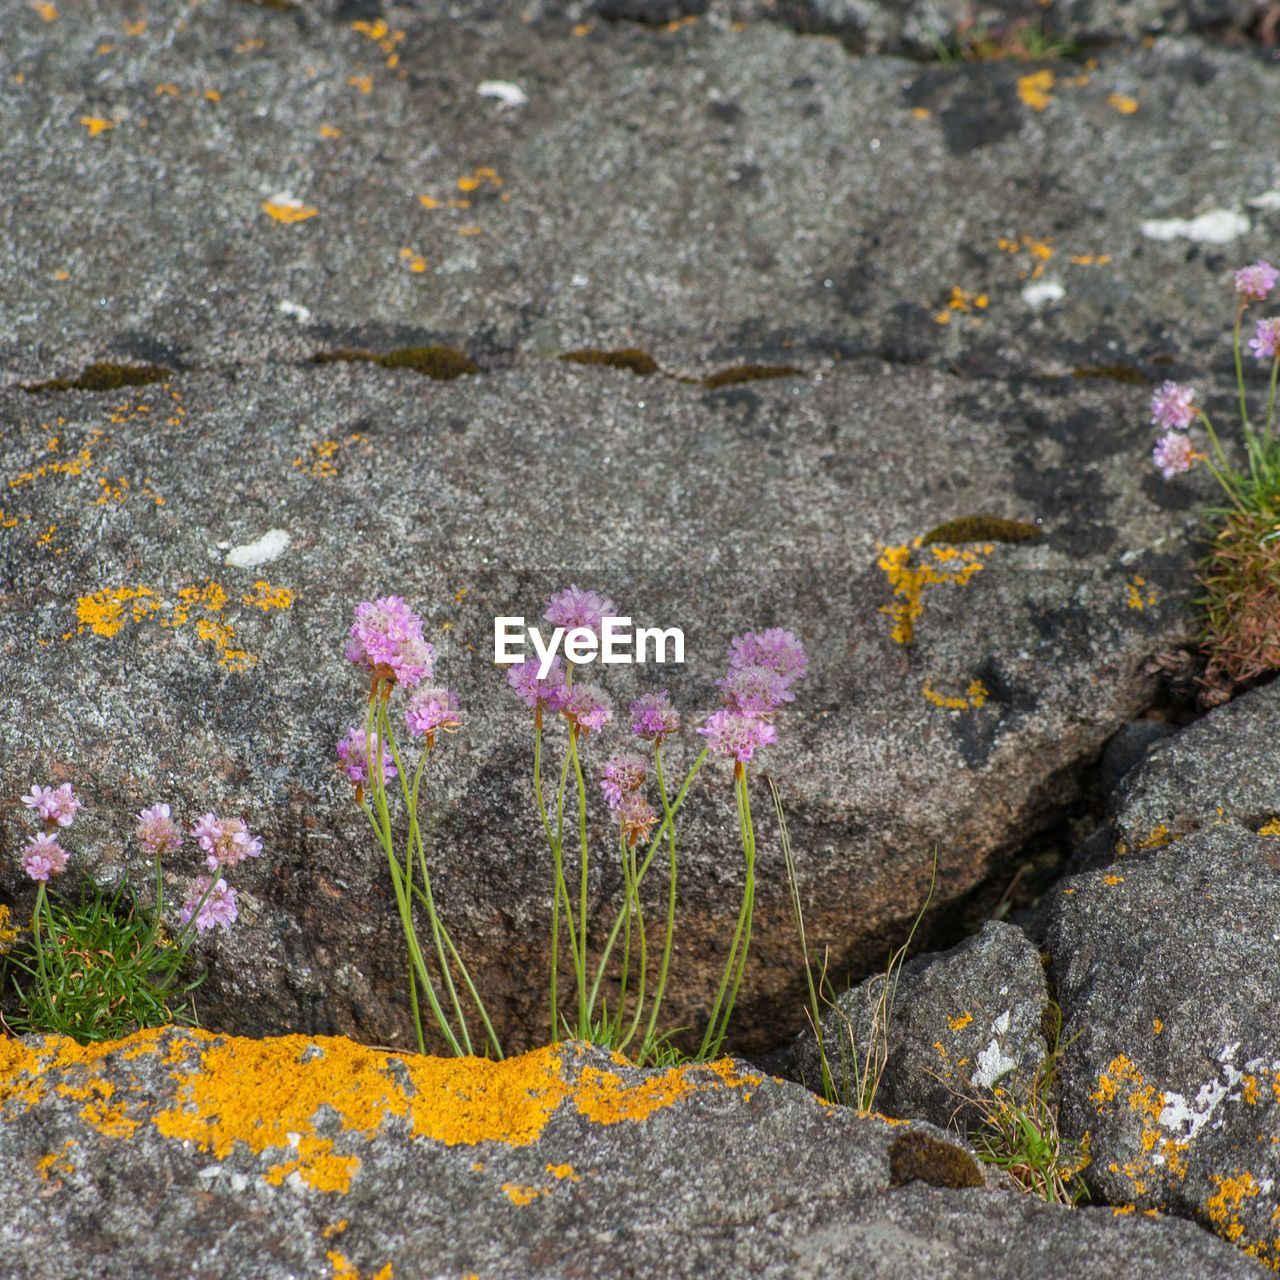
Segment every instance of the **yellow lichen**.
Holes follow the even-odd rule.
[[[1131,96],[1117,92],[1112,92],[1107,99],[1107,104],[1122,115],[1133,115],[1138,109],[1139,104],[1137,99]]]
[[[1170,843],[1171,835],[1167,825],[1162,823],[1153,828],[1145,838],[1136,842],[1136,848],[1143,850],[1156,850],[1164,847]]]
[[[1158,594],[1155,588],[1148,585],[1145,579],[1141,576],[1135,576],[1126,584],[1127,606],[1130,610],[1143,611],[1149,606],[1155,606],[1158,602]]]
[[[966,1011],[960,1015],[955,1017],[948,1017],[948,1022],[950,1029],[954,1032],[960,1031],[969,1025],[973,1020],[973,1016],[970,1012]]]
[[[272,587],[266,580],[259,580],[254,583],[254,594],[247,593],[242,596],[241,601],[244,605],[258,608],[265,612],[275,609],[290,609],[294,601],[294,593],[288,589],[281,587]]]
[[[547,1189],[507,1182],[503,1184],[501,1189],[512,1203],[518,1207],[523,1207],[531,1203],[542,1195],[547,1194]]]
[[[296,200],[287,201],[263,201],[260,206],[263,212],[275,221],[286,225],[302,222],[317,216],[320,211],[316,208],[307,206]]]
[[[917,538],[910,543],[883,547],[878,561],[895,598],[879,609],[892,620],[891,637],[897,644],[910,645],[914,639],[916,625],[924,610],[924,597],[928,590],[939,585],[965,585],[984,567],[981,556],[991,554],[994,546],[985,543],[977,549],[932,545],[923,553],[918,564],[914,560],[915,553],[923,551],[923,539]]]
[[[1054,73],[1046,68],[1020,77],[1017,82],[1018,97],[1028,106],[1038,112],[1045,110],[1051,100],[1055,79]]]
[[[958,711],[982,708],[989,697],[989,692],[981,680],[973,679],[966,688],[965,695],[946,695],[934,689],[930,680],[926,679],[922,687],[922,693],[925,699],[933,705],[943,709]]]
[[[1258,834],[1263,836],[1272,837],[1280,836],[1280,817],[1276,817],[1271,819],[1258,829]]]

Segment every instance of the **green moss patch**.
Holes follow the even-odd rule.
[[[900,1186],[912,1181],[921,1181],[933,1186],[947,1188],[984,1187],[985,1181],[975,1160],[960,1148],[921,1132],[911,1131],[896,1138],[889,1148],[891,1186]]]
[[[805,377],[804,372],[797,368],[785,365],[746,364],[718,371],[701,380],[702,385],[710,390],[749,382],[791,377]]]
[[[78,376],[51,380],[25,386],[24,390],[30,393],[41,393],[78,390],[97,392],[115,390],[126,387],[141,386],[162,381],[172,376],[172,371],[160,365],[126,365],[104,362],[89,364]]]
[[[455,349],[441,346],[423,346],[397,349],[382,355],[365,350],[341,348],[328,352],[319,353],[312,357],[312,364],[322,364],[359,362],[375,364],[385,369],[408,369],[430,378],[444,381],[481,372],[479,365],[464,353]]]
[[[609,350],[588,348],[568,352],[561,355],[559,359],[577,364],[627,369],[637,376],[643,377],[662,372],[655,359],[640,348],[626,348]]]
[[[975,513],[945,522],[928,532],[922,540],[922,545],[943,543],[953,545],[982,542],[1016,543],[1030,540],[1040,535],[1041,529],[1034,523]]]

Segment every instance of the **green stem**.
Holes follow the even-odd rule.
[[[683,804],[690,786],[708,757],[709,749],[703,749],[686,776],[668,813],[654,835],[640,864],[637,875],[637,889],[642,882],[654,858],[661,839],[667,832]],[[588,1006],[589,1012],[593,1010],[609,959],[623,925],[623,914],[620,910],[611,930],[597,967]]]
[[[550,945],[549,999],[550,1029],[550,1038],[553,1043],[557,1039],[558,1027],[558,966],[560,919],[560,862],[557,850],[557,843],[552,836],[549,818],[542,790],[541,760],[542,756],[542,708],[540,703],[535,712],[533,782],[536,803],[553,859],[553,900]]]
[[[623,956],[617,1008],[617,1016],[619,1029],[625,1012],[627,990],[629,982],[632,924],[632,892],[630,852],[624,827],[620,823],[619,828],[621,862],[624,884],[624,906],[625,916]]]
[[[588,899],[589,869],[589,849],[587,831],[587,812],[585,779],[578,750],[578,731],[576,725],[570,725],[569,750],[574,770],[577,790],[580,851],[578,946],[574,952],[578,979],[579,1036],[587,1038],[591,1029],[587,997]]]
[[[1277,388],[1277,379],[1280,374],[1280,352],[1273,360],[1267,407],[1267,412],[1265,428],[1265,441],[1269,445],[1272,439]]]
[[[743,900],[725,967],[698,1056],[704,1060],[718,1052],[732,1009],[733,997],[725,1007],[725,997],[734,978],[740,949],[749,928],[749,921],[753,911],[754,883],[754,843],[749,831],[749,808],[745,802],[746,779],[743,771],[734,781],[745,868]],[[736,981],[733,992],[736,997]]]
[[[617,1046],[618,1051],[624,1051],[635,1036],[643,1014],[647,981],[647,948],[643,912],[639,897],[637,885],[637,870],[635,850],[632,845],[627,852],[630,866],[630,879],[634,895],[634,909],[639,942],[639,986],[634,1014],[626,1036]],[[623,1012],[621,1004],[619,1010],[620,1023]]]
[[[664,998],[673,946],[675,916],[677,901],[677,866],[675,825],[666,789],[661,753],[661,745],[655,742],[654,754],[655,762],[655,777],[662,803],[664,820],[669,839],[669,871],[668,898],[665,935],[657,985],[643,1044],[646,1050],[653,1044],[660,1010]]]

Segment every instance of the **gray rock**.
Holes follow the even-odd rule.
[[[988,1098],[996,1086],[1011,1090],[1030,1085],[1046,1056],[1044,1022],[1049,999],[1039,955],[1019,928],[990,921],[979,934],[946,953],[921,956],[905,963],[892,990],[884,1075],[875,1099],[875,1109],[891,1116],[926,1119],[940,1126],[964,1130],[981,1121],[973,1102]],[[830,1069],[841,1098],[856,1092],[856,1081],[863,1077],[884,997],[884,975],[876,976],[843,993],[823,1019],[823,1038]],[[816,1037],[806,1030],[793,1047],[783,1072],[821,1092],[824,1084]]]
[[[1226,822],[1254,831],[1280,816],[1280,765],[1274,746],[1280,736],[1280,686],[1274,683],[1254,690],[1219,708],[1152,750],[1146,761],[1129,774],[1109,805],[1115,841],[1127,850],[1156,848],[1171,840],[1204,827]]]
[[[1089,1144],[1093,1160],[1083,1174],[1096,1195],[1112,1203],[1164,1210],[1197,1219],[1263,1260],[1273,1264],[1280,1160],[1273,1137],[1280,1131],[1280,1016],[1277,920],[1280,916],[1280,842],[1226,823],[1205,828],[1154,851],[1128,853],[1113,865],[1071,878],[1060,890],[1048,939],[1051,983],[1065,1015],[1064,1042],[1069,1045],[1060,1082],[1064,1133]]]
[[[1164,721],[1152,719],[1142,719],[1124,726],[1107,744],[1102,757],[1099,783],[1103,794],[1109,796],[1129,773],[1146,758],[1153,746],[1176,733],[1175,727]]]
[[[854,1271],[883,1278],[992,1276],[1004,1280],[1043,1275],[1086,1278],[1110,1271],[1154,1280],[1174,1269],[1226,1278],[1259,1274],[1255,1264],[1189,1223],[1060,1209],[985,1188],[972,1155],[928,1125],[895,1125],[825,1106],[796,1086],[767,1079],[730,1060],[709,1068],[640,1073],[598,1051],[566,1043],[502,1064],[393,1057],[340,1039],[245,1041],[169,1031],[82,1050],[65,1041],[2,1042],[6,1083],[0,1109],[0,1237],[13,1280],[78,1280],[180,1275],[235,1280],[280,1280],[297,1275],[446,1277],[773,1276]]]
[[[673,372],[702,375],[746,360],[818,368],[833,360],[871,357],[948,367],[973,376],[1158,378],[1194,374],[1228,382],[1229,268],[1271,249],[1280,212],[1259,201],[1277,186],[1271,142],[1280,123],[1274,64],[1252,52],[1175,39],[1106,51],[1095,70],[1058,62],[1043,110],[1019,97],[1027,64],[923,65],[890,58],[852,60],[836,41],[800,37],[770,21],[735,29],[709,20],[671,32],[633,23],[597,22],[579,39],[561,18],[523,22],[517,5],[388,7],[378,40],[310,3],[289,10],[217,0],[125,36],[115,4],[86,0],[49,22],[20,5],[5,39],[8,56],[27,70],[0,83],[0,176],[15,211],[0,230],[0,261],[22,265],[6,277],[0,355],[6,378],[37,382],[113,356],[195,368],[307,358],[320,348],[448,342],[487,364],[581,348],[644,347]],[[1249,227],[1224,245],[1145,235],[1149,220],[1188,219],[1215,208],[1241,213]],[[512,110],[476,92],[493,78],[519,82],[530,101]],[[286,225],[262,210],[279,195],[316,214]],[[1121,418],[1142,421],[1143,395],[1135,388]]]
[[[238,928],[209,945],[215,973],[202,992],[203,1016],[224,1029],[343,1031],[380,1043],[404,1042],[402,953],[382,859],[333,764],[333,744],[358,714],[367,687],[340,654],[355,602],[396,590],[425,612],[444,678],[460,685],[467,725],[441,748],[430,795],[437,882],[450,920],[513,1043],[544,1038],[545,927],[550,877],[529,795],[530,725],[491,662],[494,615],[538,612],[547,593],[573,579],[605,589],[641,622],[685,627],[684,668],[614,668],[607,681],[619,703],[662,680],[690,719],[710,708],[729,636],[755,624],[796,626],[810,649],[812,669],[767,766],[783,786],[814,945],[830,948],[832,974],[879,966],[917,911],[938,849],[940,906],[963,895],[1076,789],[1078,770],[1152,695],[1145,657],[1187,635],[1186,518],[1135,470],[1143,429],[1122,426],[1128,394],[1095,384],[1061,401],[1050,391],[970,384],[916,370],[783,379],[716,392],[615,371],[536,362],[444,383],[377,366],[263,367],[252,377],[193,373],[124,393],[0,396],[0,475],[19,479],[0,555],[9,594],[0,603],[0,792],[15,798],[39,778],[75,777],[91,810],[73,830],[78,867],[105,882],[148,874],[128,836],[136,810],[163,797],[188,818],[211,809],[243,813],[266,840],[267,857],[236,870],[244,908]],[[701,1026],[722,965],[741,887],[727,771],[714,767],[694,791],[684,832],[682,902],[672,1025]],[[748,1049],[776,1043],[795,1029],[800,991],[793,926],[767,794],[758,788],[761,858],[758,924],[739,1026]],[[1044,535],[1033,542],[965,548],[984,567],[960,583],[925,583],[963,563],[955,548],[909,546],[939,520],[974,510],[1043,518]],[[293,539],[279,559],[246,569],[225,562],[275,528]],[[609,858],[592,883],[596,921],[620,888]],[[10,892],[19,893],[14,824],[3,827],[0,864]],[[611,731],[588,749],[592,776],[622,737]],[[595,847],[609,847],[608,820],[592,789]],[[1129,608],[1133,575],[1144,576],[1152,606]],[[74,474],[48,468],[83,449],[92,457]],[[701,741],[687,731],[671,758],[687,762]],[[898,625],[919,606],[910,645],[893,640]],[[282,588],[292,593],[292,608],[261,608]],[[1083,443],[1059,464],[1061,438]]]

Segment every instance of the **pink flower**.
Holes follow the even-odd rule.
[[[1197,416],[1198,410],[1194,404],[1196,389],[1167,380],[1160,385],[1153,394],[1151,403],[1152,423],[1165,429],[1186,429]]]
[[[563,626],[567,633],[577,628],[584,628],[591,631],[598,637],[601,633],[602,619],[607,616],[616,616],[616,607],[610,599],[593,591],[580,589],[575,584],[551,596],[546,603],[544,618],[555,626]]]
[[[438,732],[453,732],[460,726],[459,701],[456,693],[452,688],[436,687],[426,687],[415,690],[405,714],[406,722],[411,733],[429,738]]]
[[[32,880],[47,882],[51,877],[59,875],[65,870],[69,854],[58,844],[56,836],[46,833],[40,833],[31,837],[25,850],[22,864],[26,873]]]
[[[1236,292],[1243,301],[1263,301],[1280,278],[1280,273],[1265,260],[1260,261],[1236,271],[1234,278]]]
[[[539,678],[539,660],[531,659],[508,668],[506,674],[508,684],[530,709],[541,704],[553,712],[560,710],[563,704],[565,695],[565,675],[561,659],[558,655],[553,657],[545,678]]]
[[[630,703],[631,731],[637,737],[660,744],[668,736],[680,729],[680,716],[673,706],[668,691],[661,690],[655,693],[644,695]]]
[[[346,738],[338,742],[336,748],[341,768],[351,782],[358,784],[366,784],[369,753],[365,729],[353,726],[348,732]],[[397,777],[393,754],[384,744],[382,755],[382,785]]]
[[[202,875],[196,879],[180,911],[180,921],[185,927],[195,914],[197,932],[205,932],[217,926],[227,929],[238,919],[237,898],[236,891],[228,886],[225,879],[219,879],[210,889],[210,878]]]
[[[248,858],[261,856],[262,840],[250,834],[244,821],[240,819],[220,819],[209,813],[200,818],[193,827],[192,834],[200,848],[207,854],[206,865],[211,871],[223,866],[233,867]]]
[[[604,768],[601,788],[611,811],[616,811],[625,796],[638,790],[645,782],[647,775],[646,760],[635,752],[625,751],[612,755]]]
[[[729,665],[731,670],[747,667],[767,667],[789,682],[805,676],[807,669],[807,659],[802,642],[790,631],[780,628],[770,628],[761,633],[750,632],[732,639],[729,656]]]
[[[1196,455],[1189,436],[1175,431],[1169,431],[1156,445],[1153,451],[1153,459],[1155,464],[1161,471],[1164,478],[1168,480],[1178,473],[1189,471]]]
[[[601,686],[589,682],[585,682],[566,689],[561,712],[584,733],[602,730],[612,717],[612,700]]]
[[[657,816],[652,806],[638,791],[631,791],[624,795],[616,809],[624,837],[629,846],[633,846],[640,840],[645,839],[657,821]]]
[[[139,812],[136,833],[145,851],[150,855],[156,857],[175,851],[181,846],[182,838],[178,826],[172,819],[170,806],[166,803],[158,803],[151,808]]]
[[[381,668],[390,672],[396,682],[406,688],[411,688],[432,675],[434,647],[422,637],[422,620],[400,597],[389,596],[358,604],[345,651],[348,660],[371,671]]]
[[[776,730],[773,725],[763,719],[741,715],[726,707],[712,714],[696,733],[708,737],[711,751],[745,764],[750,761],[755,751],[776,741]]]
[[[21,799],[26,807],[35,809],[45,822],[64,827],[71,826],[76,814],[83,806],[82,802],[75,796],[70,783],[65,783],[56,788],[33,785],[31,792]]]
[[[726,705],[737,713],[750,718],[762,718],[770,716],[785,703],[795,700],[789,688],[789,680],[771,668],[763,666],[745,666],[731,670],[716,683],[724,691]]]
[[[1255,337],[1249,340],[1249,349],[1259,361],[1274,359],[1280,352],[1280,317],[1273,317],[1257,321]]]

